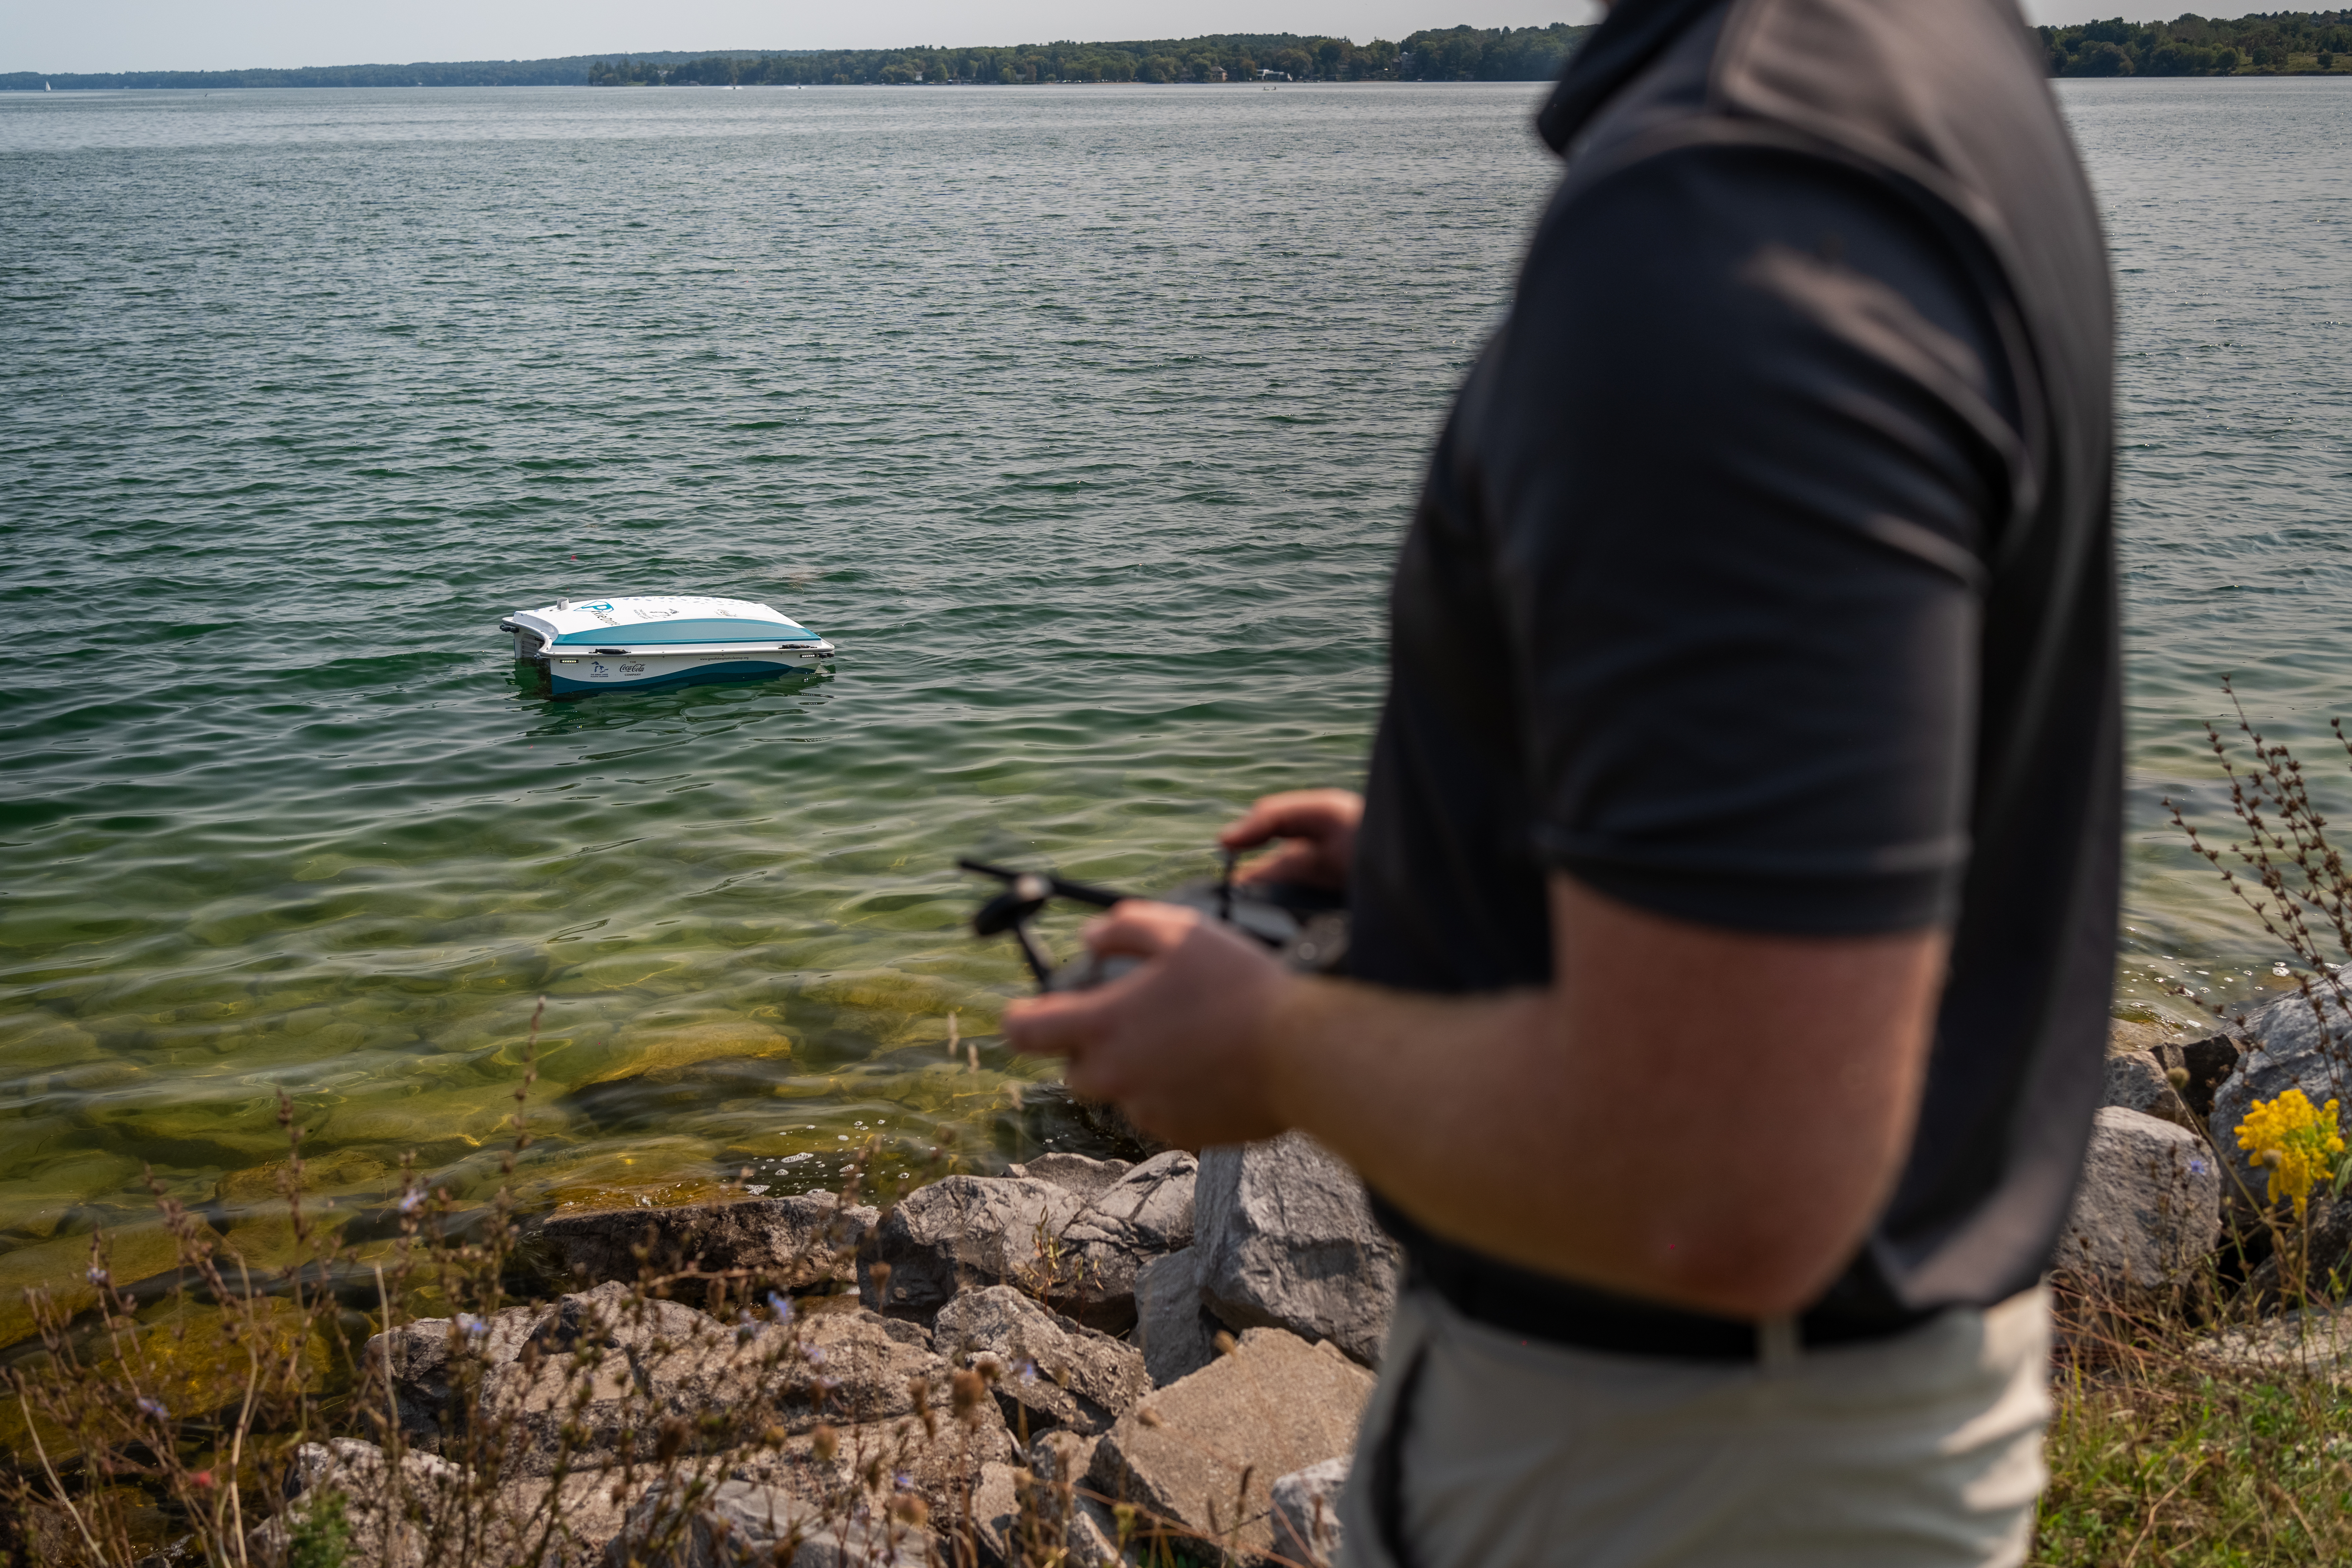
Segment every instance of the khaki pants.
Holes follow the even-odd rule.
[[[1989,1310],[1954,1310],[1892,1340],[1787,1352],[1765,1363],[1685,1362],[1579,1350],[1522,1340],[1463,1318],[1433,1291],[1410,1289],[1402,1298],[1341,1510],[1344,1568],[1507,1568],[1524,1563],[1596,1568],[2013,1568],[2028,1552],[2042,1468],[2051,1316],[2046,1290],[2029,1291]],[[1385,1507],[1404,1547],[1400,1563],[1383,1543],[1378,1460],[1408,1381],[1412,1387],[1395,1453],[1399,1496]]]

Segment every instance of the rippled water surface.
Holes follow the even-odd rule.
[[[15,95],[0,100],[0,522],[9,543],[0,928],[0,1288],[77,1269],[87,1230],[140,1211],[140,1165],[235,1226],[281,1142],[275,1097],[290,1095],[326,1185],[364,1210],[405,1150],[460,1194],[492,1185],[537,997],[546,996],[523,1179],[534,1199],[686,1195],[750,1164],[761,1184],[809,1186],[870,1133],[903,1163],[947,1121],[976,1164],[1088,1136],[990,1037],[995,1005],[1020,982],[1009,952],[967,940],[959,851],[1026,855],[1139,887],[1206,872],[1215,824],[1259,791],[1356,774],[1379,696],[1383,577],[1444,397],[1496,313],[1552,163],[1526,129],[1537,88],[636,91],[547,89]],[[2168,973],[2251,972],[2260,949],[2160,824],[2167,793],[2214,808],[2196,745],[2225,671],[2298,738],[2347,702],[2352,341],[2344,83],[2065,83],[2110,219],[2124,289],[2125,522],[2135,737],[2129,1001]],[[557,595],[689,590],[770,600],[842,645],[829,677],[551,702],[515,683],[496,619]]]

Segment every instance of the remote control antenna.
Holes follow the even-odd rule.
[[[1233,892],[1234,878],[1237,857],[1234,849],[1221,848],[1222,873],[1217,891],[1218,899],[1218,917],[1221,921],[1230,922],[1232,919]]]

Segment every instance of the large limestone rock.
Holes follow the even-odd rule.
[[[1366,1365],[1375,1363],[1392,1313],[1401,1253],[1374,1222],[1362,1184],[1352,1171],[1300,1133],[1290,1133],[1268,1142],[1208,1150],[1202,1156],[1196,1202],[1195,1239],[1203,1293],[1209,1307],[1232,1328],[1278,1327],[1309,1339],[1328,1339]]]
[[[494,1457],[506,1476],[532,1476],[639,1455],[662,1441],[666,1424],[677,1424],[692,1450],[705,1452],[746,1443],[772,1425],[796,1434],[825,1423],[883,1421],[915,1412],[919,1397],[945,1405],[950,1373],[924,1330],[856,1309],[804,1312],[789,1323],[749,1322],[730,1326],[677,1302],[641,1299],[616,1282],[541,1309],[517,1309],[479,1325],[430,1319],[370,1340],[367,1365],[389,1364],[401,1425],[417,1448],[486,1464]]]
[[[1095,1450],[1088,1478],[1097,1490],[1192,1532],[1228,1542],[1239,1552],[1263,1554],[1275,1547],[1270,1489],[1273,1480],[1350,1452],[1373,1377],[1327,1343],[1316,1346],[1277,1329],[1246,1331],[1233,1352],[1210,1367],[1155,1394],[1113,1426]]]
[[[2216,1090],[2208,1126],[2215,1148],[2232,1154],[2237,1150],[2236,1130],[2256,1100],[2271,1100],[2290,1088],[2299,1088],[2315,1107],[2334,1098],[2352,1107],[2352,1020],[2347,1020],[2343,1005],[2324,985],[2315,985],[2322,1003],[2319,1011],[2300,993],[2284,996],[2244,1019],[2241,1031],[2254,1046]]]
[[[1138,1272],[1136,1289],[1139,1321],[1133,1335],[1142,1351],[1150,1383],[1162,1388],[1210,1364],[1218,1353],[1214,1342],[1223,1326],[1209,1310],[1202,1288],[1198,1247],[1183,1248],[1151,1260]]]
[[[795,1568],[927,1568],[928,1564],[950,1561],[936,1536],[897,1517],[867,1511],[844,1515],[772,1483],[731,1479],[721,1483],[707,1497],[688,1501],[658,1488],[630,1512],[625,1530],[609,1544],[603,1561],[606,1568],[762,1568],[788,1562]]]
[[[2195,1132],[2128,1109],[2107,1106],[2098,1110],[2074,1209],[2061,1237],[2053,1267],[2087,1290],[2119,1303],[2186,1286],[2218,1242],[2221,1221],[2221,1175],[2212,1152]]]
[[[1099,1173],[1035,1161],[1062,1178],[952,1176],[912,1194],[883,1217],[859,1255],[860,1296],[869,1307],[894,1316],[926,1321],[961,1289],[1010,1284],[1091,1327],[1123,1333],[1135,1321],[1134,1279],[1145,1262],[1191,1241],[1197,1161],[1181,1151],[1169,1151],[1098,1183]],[[887,1280],[876,1264],[887,1265]]]
[[[986,1370],[1007,1421],[1034,1434],[1062,1426],[1090,1436],[1103,1432],[1150,1389],[1143,1355],[1129,1345],[1045,1309],[1007,1286],[996,1286],[961,1294],[941,1310],[933,1325],[934,1344],[953,1364]]]
[[[698,1271],[748,1270],[754,1285],[790,1289],[830,1279],[847,1280],[854,1251],[878,1216],[873,1208],[842,1205],[835,1194],[820,1193],[787,1197],[753,1199],[661,1208],[557,1214],[546,1219],[530,1235],[525,1245],[552,1278],[583,1286]]]
[[[1337,1560],[1344,1535],[1337,1510],[1352,1465],[1349,1458],[1334,1458],[1277,1479],[1270,1488],[1276,1551],[1280,1556],[1297,1563],[1327,1568]]]

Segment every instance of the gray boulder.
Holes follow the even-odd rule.
[[[2212,1152],[2195,1132],[2126,1108],[2107,1107],[2098,1110],[2074,1208],[2060,1238],[2053,1268],[2103,1300],[2127,1302],[2189,1285],[2219,1240],[2222,1181]]]
[[[2273,1100],[2289,1089],[2300,1089],[2315,1107],[2334,1099],[2352,1107],[2352,1020],[2347,1020],[2343,1004],[2324,983],[2315,983],[2315,992],[2322,1000],[2319,1013],[2301,992],[2279,998],[2244,1019],[2240,1031],[2254,1045],[2216,1090],[2208,1126],[2214,1146],[2241,1162],[2233,1175],[2246,1172],[2237,1148],[2236,1127],[2247,1117],[2254,1101]],[[2322,1029],[2320,1012],[2326,1016],[2327,1027]]]
[[[1401,1249],[1375,1223],[1361,1183],[1351,1170],[1302,1134],[1293,1132],[1265,1143],[1210,1149],[1202,1154],[1196,1202],[1195,1237],[1203,1295],[1212,1310],[1234,1329],[1277,1326],[1308,1339],[1328,1339],[1365,1364],[1375,1364],[1394,1308]]]
[[[697,1501],[686,1501],[657,1487],[630,1512],[625,1527],[605,1550],[605,1568],[635,1568],[657,1563],[663,1568],[767,1568],[787,1561],[796,1568],[924,1568],[931,1563],[950,1561],[940,1542],[925,1530],[869,1510],[850,1515],[824,1508],[781,1485],[730,1479]]]
[[[1191,1240],[1197,1161],[1181,1151],[1169,1151],[1097,1184],[1103,1171],[1078,1172],[1050,1155],[1034,1163],[1076,1183],[1074,1186],[1038,1177],[952,1176],[915,1192],[885,1215],[860,1253],[858,1273],[862,1300],[876,1311],[926,1321],[962,1289],[1010,1284],[1093,1328],[1122,1333],[1135,1321],[1134,1279],[1144,1263]]]
[[[1162,1388],[1212,1363],[1217,1353],[1214,1341],[1223,1325],[1209,1310],[1201,1286],[1199,1248],[1186,1247],[1149,1261],[1138,1273],[1135,1289],[1139,1319],[1134,1336],[1143,1353],[1150,1384]]]
[[[1150,1397],[1114,1425],[1095,1449],[1088,1477],[1096,1490],[1187,1532],[1229,1542],[1240,1552],[1262,1555],[1275,1548],[1271,1481],[1352,1451],[1358,1425],[1375,1380],[1328,1342],[1314,1346],[1279,1329],[1245,1331],[1232,1354]]]
[[[1150,1390],[1143,1355],[1129,1345],[1045,1309],[1007,1286],[997,1286],[961,1293],[940,1311],[933,1326],[934,1344],[954,1364],[988,1372],[1007,1421],[1034,1433],[1063,1426],[1088,1436],[1101,1433]]]
[[[1270,1488],[1276,1552],[1294,1562],[1328,1568],[1338,1557],[1344,1534],[1337,1510],[1352,1465],[1349,1458],[1334,1458],[1277,1479]]]
[[[2102,1104],[2128,1109],[2196,1131],[2200,1123],[2167,1077],[2168,1070],[2158,1057],[2148,1051],[2130,1050],[2112,1053],[2105,1058]]]
[[[1191,1245],[1194,1237],[1198,1159],[1189,1152],[1171,1149],[1133,1166],[1091,1197],[1064,1235],[1064,1245],[1074,1252],[1078,1267],[1078,1295],[1070,1305],[1071,1314],[1097,1328],[1124,1333],[1137,1321],[1136,1281],[1142,1268],[1153,1259]]]
[[[927,1321],[963,1289],[1006,1284],[1055,1300],[1076,1294],[1076,1260],[1065,1253],[1060,1239],[1085,1206],[1085,1200],[1070,1190],[1044,1180],[954,1175],[910,1193],[881,1219],[857,1259],[860,1295],[866,1307],[891,1316]],[[887,1279],[877,1278],[877,1264],[887,1266]]]
[[[638,1279],[644,1272],[657,1276],[742,1269],[756,1277],[755,1287],[792,1289],[829,1279],[848,1280],[855,1249],[878,1217],[874,1208],[841,1205],[835,1194],[818,1193],[659,1208],[556,1214],[541,1222],[526,1237],[525,1248],[553,1279],[583,1286]]]

